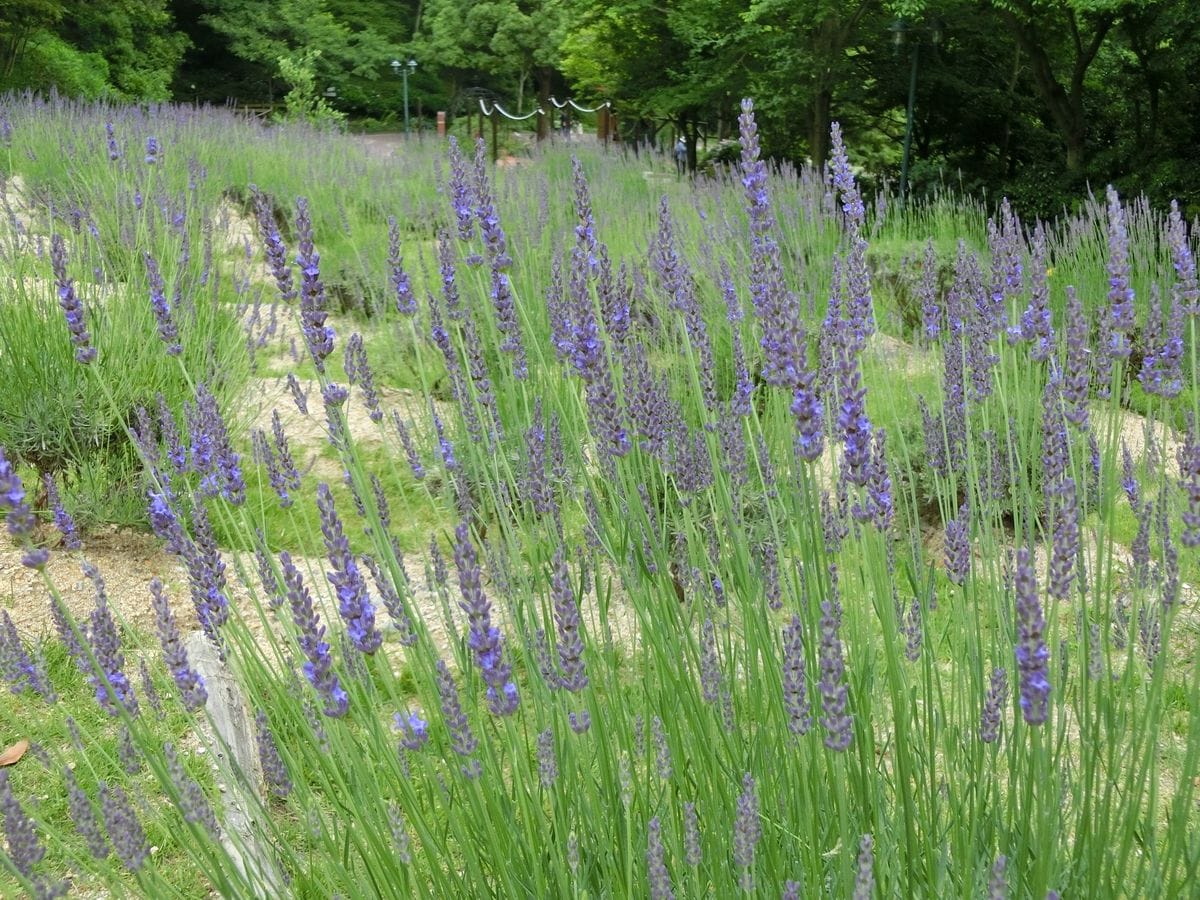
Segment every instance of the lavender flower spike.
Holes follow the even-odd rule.
[[[100,782],[101,807],[107,833],[119,859],[132,872],[138,871],[145,862],[149,852],[144,832],[123,789],[118,786],[109,787],[106,783]]]
[[[459,605],[467,615],[469,625],[468,644],[475,653],[484,680],[488,685],[489,708],[496,715],[503,716],[515,713],[519,705],[519,697],[510,666],[503,659],[502,639],[498,628],[492,625],[490,615],[491,607],[482,590],[481,573],[477,555],[470,539],[468,525],[464,522],[456,528],[455,559],[463,599]]]
[[[277,745],[271,733],[268,720],[264,712],[260,708],[255,715],[256,739],[259,758],[266,784],[271,793],[278,798],[286,798],[290,793],[293,786],[286,766],[279,753]]]
[[[839,633],[842,612],[840,603],[834,594],[833,599],[824,601],[821,605],[819,660],[821,676],[818,686],[822,699],[822,711],[821,724],[827,731],[825,746],[836,751],[845,751],[849,746],[853,738],[852,717],[846,712],[848,701],[848,687],[845,681],[845,666]]]
[[[96,358],[97,352],[91,345],[91,337],[86,328],[82,302],[76,294],[73,282],[66,274],[67,254],[62,234],[54,234],[51,241],[51,261],[60,305],[63,310],[72,342],[76,346],[75,355],[76,361],[85,365],[90,364]]]
[[[382,635],[375,626],[375,608],[369,597],[366,583],[356,563],[335,508],[331,490],[327,484],[318,484],[318,504],[325,543],[333,570],[326,575],[335,589],[339,603],[339,612],[346,623],[350,640],[359,651],[365,654],[373,654],[382,644]]]
[[[95,582],[97,591],[97,604],[91,615],[87,634],[99,671],[94,670],[87,676],[99,705],[115,718],[120,714],[113,697],[131,716],[136,716],[139,710],[138,703],[131,684],[123,671],[124,657],[121,651],[115,623],[109,611],[102,581],[97,570],[89,563],[83,563],[83,572]]]
[[[178,627],[162,583],[157,577],[150,582],[153,606],[156,614],[156,624],[163,650],[164,662],[171,673],[180,692],[181,699],[186,709],[191,711],[206,705],[207,695],[204,680],[190,665],[186,651],[180,638]]]
[[[753,870],[756,845],[762,837],[762,827],[754,780],[748,771],[743,777],[743,791],[738,797],[733,839],[733,857],[735,865],[742,869],[738,883],[745,892],[750,893],[754,892],[754,883]]]
[[[314,247],[311,216],[306,198],[300,197],[296,201],[297,264],[300,270],[300,316],[307,346],[319,372],[324,373],[324,361],[333,350],[334,330],[326,324],[327,314],[325,307],[325,289],[320,277],[319,254]]]
[[[670,874],[665,863],[660,821],[657,816],[649,821],[646,858],[647,862],[647,873],[652,900],[674,900],[675,895],[671,883]]]
[[[437,672],[437,684],[444,719],[450,734],[451,746],[455,753],[466,758],[466,763],[461,767],[464,775],[471,780],[478,778],[483,771],[480,762],[472,756],[478,745],[462,707],[454,680],[445,662],[439,659],[436,664]]]
[[[150,253],[146,251],[144,259],[150,291],[151,306],[157,323],[160,338],[167,346],[168,355],[179,356],[182,352],[178,329],[172,317],[172,313],[165,292],[165,284],[158,263]]]
[[[1028,548],[1022,547],[1017,550],[1015,579],[1017,630],[1016,656],[1019,673],[1020,702],[1025,721],[1033,726],[1044,723],[1048,716],[1048,705],[1051,686],[1048,677],[1049,652],[1044,640],[1045,619],[1038,600],[1036,580]]]
[[[28,879],[32,877],[32,869],[45,856],[45,849],[41,845],[34,830],[33,823],[25,812],[13,794],[7,771],[0,770],[0,811],[3,815],[5,835],[7,839],[7,858],[22,876]]]
[[[330,646],[324,639],[325,631],[314,608],[312,599],[299,572],[287,552],[283,550],[280,554],[280,562],[294,621],[299,631],[299,645],[307,660],[303,666],[304,675],[325,701],[324,714],[331,717],[345,716],[349,706],[349,698],[332,669]]]
[[[784,698],[784,705],[788,718],[788,729],[796,737],[802,736],[808,732],[812,724],[811,705],[808,698],[803,641],[803,627],[799,616],[794,614],[791,623],[783,629],[784,653],[782,686]]]

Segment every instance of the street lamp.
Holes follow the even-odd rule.
[[[410,132],[409,117],[408,88],[408,77],[411,71],[415,73],[417,65],[415,59],[410,58],[406,64],[402,64],[399,60],[394,59],[390,64],[394,74],[402,75],[403,83],[404,129],[406,137]]]
[[[911,64],[906,116],[906,124],[902,155],[902,163],[900,185],[900,198],[902,207],[908,191],[908,175],[914,119],[915,94],[917,81],[919,53],[922,34],[928,34],[932,45],[938,45],[941,37],[941,22],[934,18],[926,26],[916,26],[908,24],[904,19],[898,19],[889,27],[893,34],[896,51],[908,40],[910,35],[916,36],[911,40]]]

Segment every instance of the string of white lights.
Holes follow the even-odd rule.
[[[494,103],[490,110],[486,104],[482,97],[479,101],[481,112],[486,116],[490,116],[493,111],[497,112],[508,119],[515,121],[521,121],[537,115],[545,115],[545,111],[540,108],[534,110],[528,114],[518,116],[509,113],[501,107],[499,103]]]
[[[524,115],[514,115],[506,111],[499,103],[495,103],[489,108],[485,100],[480,97],[479,102],[481,112],[486,116],[490,116],[494,110],[507,119],[515,121],[522,121],[538,115],[547,115],[546,111],[540,107]],[[611,101],[606,101],[594,107],[583,107],[571,99],[561,102],[557,101],[554,97],[550,97],[550,101],[557,109],[563,109],[569,105],[578,112],[589,113],[611,107]]]
[[[557,99],[551,96],[549,101],[557,108],[562,109],[569,105],[577,111],[588,113],[611,107],[611,101],[606,101],[594,107],[589,108],[581,106],[572,99],[569,98],[561,103]]]

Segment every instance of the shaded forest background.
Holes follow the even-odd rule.
[[[894,178],[899,170],[910,82],[917,58],[911,180],[917,194],[943,185],[993,197],[1006,194],[1025,215],[1053,215],[1105,182],[1161,202],[1177,197],[1193,215],[1200,206],[1200,19],[1192,0],[572,0],[0,0],[0,91],[30,89],[119,101],[279,103],[304,71],[337,109],[366,126],[398,125],[402,118],[402,84],[389,65],[393,59],[418,62],[409,82],[411,112],[427,125],[438,108],[462,116],[484,96],[519,114],[571,94],[583,103],[612,100],[624,140],[667,139],[678,130],[711,143],[736,135],[737,101],[753,95],[765,151],[778,159],[825,161],[830,120],[840,120],[854,154],[868,171]]]

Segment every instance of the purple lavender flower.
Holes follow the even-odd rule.
[[[501,632],[491,623],[491,605],[483,593],[478,558],[470,538],[468,524],[464,521],[456,528],[455,559],[463,599],[459,604],[468,619],[468,645],[474,652],[487,688],[489,708],[494,715],[503,716],[515,713],[519,705],[519,697],[510,666],[504,661]]]
[[[652,900],[674,900],[675,895],[672,887],[670,874],[665,863],[660,821],[657,816],[649,821],[646,856],[648,881]]]
[[[753,872],[755,849],[762,836],[762,827],[754,780],[748,771],[742,781],[743,789],[738,798],[733,837],[733,858],[735,865],[742,869],[739,879],[739,885],[743,891],[751,894],[754,890],[754,879]]]
[[[449,140],[448,152],[450,161],[451,175],[449,186],[452,204],[456,219],[459,239],[465,242],[471,240],[474,235],[473,199],[467,163],[456,140],[452,135]]]
[[[245,501],[245,484],[241,468],[240,455],[234,451],[224,419],[221,414],[216,399],[207,385],[202,382],[197,386],[195,404],[184,404],[191,443],[192,469],[201,476],[200,491],[203,496],[214,496],[218,493],[235,506]]]
[[[992,673],[989,687],[983,705],[979,732],[981,741],[985,743],[994,743],[998,738],[1008,690],[1007,673],[1003,667],[995,667]]]
[[[314,248],[311,216],[306,198],[301,197],[296,200],[296,220],[297,250],[296,263],[300,270],[300,315],[306,343],[318,371],[324,374],[324,361],[333,350],[334,330],[326,324],[327,314],[325,307],[325,289],[320,277],[319,254]]]
[[[274,447],[274,456],[276,460],[281,485],[284,490],[280,493],[281,505],[285,507],[292,503],[289,491],[298,491],[301,486],[301,477],[292,457],[286,434],[283,429],[281,419],[277,410],[273,410],[272,417],[272,428]]]
[[[150,253],[146,251],[144,258],[150,292],[150,302],[157,324],[160,338],[167,347],[168,355],[179,356],[182,352],[178,329],[172,316],[172,312],[165,294],[165,285],[157,262]]]
[[[1067,305],[1066,310],[1066,354],[1062,379],[1062,394],[1065,407],[1064,416],[1070,423],[1083,430],[1088,428],[1089,421],[1088,408],[1089,390],[1093,365],[1089,337],[1089,323],[1073,286],[1066,286]]]
[[[454,680],[444,661],[439,659],[436,664],[438,693],[441,699],[441,708],[451,740],[451,746],[454,752],[467,759],[460,769],[469,780],[477,779],[482,773],[481,763],[473,755],[478,745],[462,707]]]
[[[945,532],[945,559],[947,575],[952,582],[958,585],[964,584],[970,570],[971,554],[969,509],[964,505],[959,511],[958,517],[947,522]]]
[[[988,900],[1007,900],[1009,894],[1006,876],[1007,859],[1004,854],[998,855],[992,868],[988,886]]]
[[[805,735],[810,729],[813,722],[811,704],[808,698],[802,623],[798,615],[793,615],[790,625],[783,628],[783,667],[782,684],[784,707],[787,714],[789,731],[797,737]]]
[[[1020,702],[1025,720],[1031,725],[1044,724],[1048,715],[1048,705],[1051,686],[1048,677],[1048,665],[1049,653],[1044,641],[1045,620],[1037,595],[1037,583],[1028,548],[1022,547],[1017,550],[1015,582],[1017,630],[1016,656],[1019,673]]]
[[[831,593],[831,600],[824,601],[821,605],[819,659],[821,675],[818,687],[822,700],[823,713],[820,722],[827,732],[824,742],[826,747],[839,752],[848,749],[853,737],[853,717],[847,712],[848,698],[848,687],[845,680],[845,668],[842,645],[839,634],[842,610],[834,589]],[[834,569],[831,565],[831,575]]]
[[[157,137],[149,136],[146,141],[145,155],[144,160],[147,165],[154,165],[158,163],[161,150]]]
[[[392,420],[414,478],[419,481],[423,480],[425,476],[425,470],[413,442],[407,425],[396,410],[392,410]]]
[[[764,354],[763,376],[768,384],[795,390],[806,367],[805,331],[798,311],[799,305],[787,290],[784,279],[779,246],[772,233],[776,227],[776,219],[771,209],[766,184],[766,165],[761,159],[752,101],[744,98],[739,123],[742,151],[742,181],[746,194],[752,240],[750,286],[752,304],[764,330],[761,343]]]
[[[1009,328],[1010,334],[1016,330],[1020,338],[1034,343],[1029,356],[1036,361],[1046,361],[1054,352],[1055,340],[1051,314],[1048,306],[1049,294],[1045,232],[1042,222],[1037,222],[1033,239],[1029,303],[1021,318],[1019,328]]]
[[[702,860],[702,854],[698,818],[694,802],[684,802],[683,810],[685,862],[688,866],[695,867],[699,866]]]
[[[498,349],[512,356],[513,374],[518,381],[527,377],[527,361],[513,295],[507,271],[513,262],[508,253],[506,237],[500,223],[492,193],[482,138],[478,141],[475,162],[475,186],[476,217],[491,267],[491,295],[497,328],[504,338]]]
[[[1180,579],[1178,551],[1172,540],[1167,501],[1161,499],[1159,505],[1159,535],[1162,546],[1163,562],[1161,575],[1163,580],[1162,589],[1162,605],[1165,611],[1173,606],[1179,600]]]
[[[195,539],[184,544],[182,553],[189,575],[191,597],[203,630],[216,647],[221,647],[221,640],[218,630],[228,619],[228,600],[226,593],[225,565],[221,558],[204,505],[198,502],[193,508],[193,527]]]
[[[589,413],[602,457],[606,463],[629,452],[631,444],[626,430],[605,347],[594,312],[590,296],[585,287],[577,293],[573,290],[573,329],[570,358],[576,372],[585,382],[585,392]],[[573,267],[579,271],[586,263],[584,252],[578,246],[573,253]]]
[[[766,541],[759,549],[759,567],[760,577],[769,610],[776,611],[782,608],[783,603],[778,560],[778,551],[774,541]]]
[[[1180,213],[1177,201],[1172,199],[1166,227],[1166,242],[1171,248],[1173,267],[1177,278],[1172,287],[1172,297],[1173,307],[1178,307],[1186,316],[1193,316],[1200,312],[1200,285],[1197,280],[1197,271],[1188,236],[1187,226]]]
[[[554,616],[557,629],[557,646],[561,676],[560,685],[568,691],[578,693],[589,685],[583,655],[584,647],[580,631],[581,621],[579,609],[571,582],[563,548],[559,545],[556,549],[552,564],[551,591],[554,607]]]
[[[97,860],[104,860],[110,852],[108,844],[100,827],[92,802],[86,793],[80,786],[72,769],[64,768],[63,773],[68,792],[68,808],[77,832],[83,837],[93,858]]]
[[[699,672],[703,700],[707,703],[716,703],[719,698],[722,679],[715,638],[715,629],[711,619],[706,619],[701,627]]]
[[[177,796],[175,800],[185,822],[202,826],[212,838],[219,839],[221,832],[210,804],[199,784],[189,776],[180,762],[173,744],[167,742],[164,746],[164,753],[170,778]]]
[[[107,834],[118,857],[126,868],[133,872],[137,872],[141,868],[149,854],[145,834],[140,824],[124,790],[119,786],[110,786],[102,781],[99,786],[100,790],[101,808]]]
[[[73,282],[67,275],[67,254],[64,240],[61,234],[56,233],[51,238],[51,261],[60,305],[63,310],[72,342],[75,347],[75,360],[81,364],[87,365],[96,358],[97,351],[91,344],[91,337],[85,326],[83,304],[76,294]]]
[[[112,122],[107,122],[105,126],[106,131],[108,155],[111,162],[114,162],[121,158],[121,154],[115,136],[114,126]]]
[[[905,657],[912,663],[919,662],[923,638],[922,615],[920,601],[914,597],[907,615],[901,617],[902,631],[906,637]]]
[[[0,509],[16,509],[24,503],[25,493],[22,483],[13,466],[6,456],[4,447],[0,445]]]
[[[0,610],[0,680],[7,681],[13,693],[19,693],[28,688],[40,694],[51,703],[55,700],[56,696],[45,674],[26,650],[7,610]]]
[[[382,636],[375,626],[375,610],[368,593],[367,586],[358,568],[336,511],[332,494],[328,485],[322,482],[318,486],[318,508],[320,513],[322,532],[332,570],[327,576],[338,597],[340,615],[346,623],[349,637],[356,649],[365,654],[373,654],[382,643]]]
[[[377,424],[383,420],[383,413],[380,407],[380,399],[375,386],[373,373],[370,367],[361,335],[355,333],[348,340],[345,353],[347,378],[351,384],[357,384],[362,392],[364,402],[367,407],[369,418]]]
[[[264,253],[267,263],[276,282],[282,302],[287,303],[295,299],[297,294],[293,279],[293,272],[287,260],[287,251],[278,228],[270,198],[252,186],[258,233],[264,247]]]
[[[1189,548],[1200,546],[1200,437],[1197,433],[1197,424],[1193,419],[1189,419],[1183,442],[1176,455],[1180,473],[1180,484],[1188,498],[1188,508],[1182,513],[1183,529],[1180,543]]]
[[[417,304],[408,274],[404,269],[400,251],[401,243],[398,223],[394,216],[388,216],[389,245],[388,260],[391,276],[391,283],[395,293],[396,310],[403,315],[414,315],[417,311]]]
[[[300,413],[304,415],[308,415],[307,402],[307,395],[303,392],[294,372],[289,372],[287,378],[287,382],[289,390]]]
[[[1184,314],[1183,303],[1177,300],[1172,304],[1165,331],[1161,333],[1161,304],[1160,293],[1157,283],[1151,283],[1150,311],[1148,316],[1147,333],[1144,339],[1149,351],[1144,357],[1138,379],[1147,393],[1169,398],[1177,396],[1183,388],[1184,324]],[[1152,327],[1156,328],[1153,335],[1149,333]]]
[[[395,713],[393,719],[394,728],[401,733],[400,746],[405,750],[412,752],[420,750],[429,740],[428,721],[422,719],[418,713],[410,711],[407,715],[403,713]]]
[[[1108,298],[1111,304],[1107,315],[1101,319],[1101,333],[1108,338],[1106,344],[1101,350],[1100,358],[1107,360],[1106,371],[1112,360],[1128,358],[1130,351],[1129,336],[1135,327],[1134,310],[1134,293],[1130,284],[1129,244],[1124,211],[1115,189],[1110,184],[1106,192],[1108,208],[1109,290]],[[1106,381],[1106,372],[1099,377],[1102,384]]]
[[[204,680],[190,665],[186,651],[180,638],[177,624],[162,582],[157,578],[153,578],[150,583],[153,605],[156,615],[156,625],[163,649],[164,662],[171,673],[180,692],[181,699],[186,709],[191,711],[206,705],[207,695]]]
[[[522,491],[534,514],[540,517],[553,514],[557,508],[550,484],[547,471],[547,459],[546,434],[540,399],[535,404],[532,426],[525,432],[527,452],[527,462],[522,480]]]
[[[1127,445],[1122,439],[1122,474],[1121,485],[1127,496],[1131,509],[1135,511],[1140,508],[1140,485],[1136,475],[1133,458]]]
[[[555,743],[552,729],[547,728],[538,734],[537,749],[537,754],[539,770],[539,783],[546,788],[552,788],[559,776],[558,764],[555,752]]]
[[[141,681],[142,693],[160,721],[163,717],[163,709],[161,699],[152,678],[144,656],[139,662],[139,673]]]
[[[870,833],[865,833],[861,839],[859,853],[857,859],[857,868],[853,893],[853,900],[872,900],[875,892],[874,863],[874,847],[873,838]]]
[[[922,313],[922,334],[925,341],[930,344],[937,340],[942,330],[943,311],[939,305],[938,276],[938,259],[932,237],[927,243],[922,269],[922,274],[917,291],[917,298],[920,302]]]
[[[3,815],[5,836],[7,840],[7,858],[24,878],[31,880],[33,867],[42,860],[45,854],[45,849],[37,838],[32,821],[24,811],[12,792],[8,772],[0,769],[0,811]]]
[[[65,508],[58,490],[56,481],[52,473],[45,473],[43,479],[47,501],[53,512],[55,526],[63,536],[63,547],[69,550],[76,550],[82,547],[75,521]]]
[[[123,671],[124,657],[121,651],[115,623],[109,610],[98,570],[85,561],[83,565],[84,573],[93,579],[97,586],[97,605],[91,614],[87,635],[96,664],[87,678],[94,689],[96,699],[102,708],[114,717],[120,715],[118,703],[132,716],[138,715],[138,703],[131,684]]]
[[[1064,600],[1068,597],[1075,574],[1075,565],[1080,543],[1080,528],[1077,495],[1074,479],[1067,477],[1062,480],[1057,490],[1051,513],[1053,526],[1048,593],[1057,600]]]
[[[325,632],[300,573],[293,563],[289,554],[284,550],[280,555],[280,563],[295,624],[299,632],[298,638],[301,649],[307,659],[303,667],[304,675],[325,702],[324,715],[337,718],[345,715],[349,706],[349,698],[332,669],[330,646],[324,639]]]

